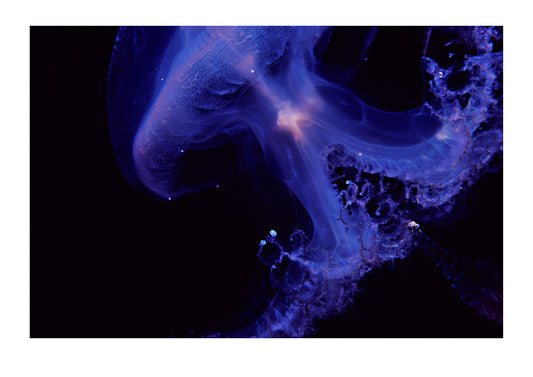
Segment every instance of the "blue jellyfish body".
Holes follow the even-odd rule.
[[[223,336],[305,336],[312,331],[313,321],[342,311],[349,305],[362,276],[376,265],[406,256],[415,245],[429,244],[416,221],[430,213],[445,212],[457,194],[477,178],[502,149],[501,92],[502,52],[493,52],[493,43],[501,37],[494,28],[464,28],[445,30],[470,49],[459,59],[442,62],[421,50],[420,60],[427,82],[423,102],[414,108],[392,111],[380,108],[347,82],[357,67],[345,68],[320,60],[332,37],[331,27],[249,27],[157,28],[120,28],[110,69],[108,98],[111,138],[120,167],[131,184],[166,201],[212,185],[233,172],[221,171],[216,178],[199,170],[194,180],[187,176],[187,156],[196,151],[208,150],[230,140],[236,145],[241,170],[252,171],[259,160],[287,186],[305,209],[312,222],[311,229],[295,229],[292,234],[277,234],[276,227],[259,242],[258,258],[272,270],[267,282],[275,296],[251,325]],[[364,61],[376,35],[373,28],[360,43],[358,61]],[[475,306],[475,295],[470,289],[467,303]],[[443,260],[433,246],[431,257]],[[449,279],[454,274],[444,269]],[[257,141],[260,148],[249,147]],[[429,42],[432,29],[427,28]]]

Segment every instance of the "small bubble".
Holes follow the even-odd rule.
[[[267,242],[265,240],[261,240],[260,242],[260,246],[265,246]]]
[[[272,237],[276,237],[277,236],[277,232],[275,230],[271,230],[270,233],[270,234]]]

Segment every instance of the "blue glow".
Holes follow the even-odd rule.
[[[379,264],[406,256],[420,240],[415,235],[419,227],[413,220],[429,209],[444,212],[458,193],[472,183],[502,149],[501,101],[498,92],[501,88],[502,52],[492,52],[492,28],[464,28],[460,35],[476,54],[464,55],[464,62],[445,65],[427,56],[419,57],[429,81],[422,105],[405,111],[386,111],[370,104],[335,75],[342,69],[320,62],[320,49],[327,45],[331,29],[322,27],[197,27],[191,28],[122,28],[117,38],[110,77],[113,94],[109,97],[111,132],[114,149],[124,174],[134,186],[168,200],[208,187],[213,187],[230,172],[219,171],[216,177],[198,173],[194,180],[185,179],[188,153],[211,149],[230,139],[235,143],[242,170],[253,169],[253,161],[264,159],[270,169],[291,191],[306,210],[313,225],[311,233],[297,229],[291,234],[279,234],[273,229],[260,243],[258,258],[273,270],[271,279],[278,292],[264,313],[250,326],[224,336],[306,336],[313,330],[313,320],[342,312],[350,303],[362,276]],[[252,136],[261,144],[262,156],[248,154],[246,138]],[[462,71],[469,79],[453,88],[451,84]],[[361,59],[374,38],[371,34]],[[448,59],[456,59],[455,54],[447,54]]]

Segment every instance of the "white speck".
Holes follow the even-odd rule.
[[[434,136],[439,140],[445,140],[447,138],[445,133],[441,132],[440,132]]]
[[[420,225],[414,221],[410,220],[412,221],[409,221],[408,226],[415,229],[419,229]]]
[[[221,187],[217,184],[216,187],[217,188]]]
[[[161,78],[161,81],[164,81],[164,78]]]
[[[182,149],[180,149],[180,152],[183,153],[185,151]]]
[[[358,156],[362,156],[362,153],[360,152],[359,151]]]
[[[168,197],[169,202],[171,200],[173,199],[170,197]]]
[[[251,73],[255,73],[255,70],[253,69],[251,69]]]

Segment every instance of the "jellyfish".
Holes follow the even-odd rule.
[[[270,271],[263,284],[270,293],[251,323],[230,332],[210,335],[242,337],[302,337],[312,333],[314,320],[329,317],[348,308],[364,275],[375,267],[404,257],[422,244],[464,301],[485,315],[501,322],[501,297],[496,289],[486,289],[482,282],[474,286],[453,268],[458,265],[448,252],[431,242],[419,223],[438,214],[448,213],[455,197],[487,170],[497,165],[502,152],[502,52],[493,47],[501,40],[501,29],[488,27],[427,28],[418,59],[423,74],[421,102],[404,109],[391,109],[368,88],[351,85],[365,63],[375,58],[374,50],[381,31],[367,27],[353,46],[352,64],[344,65],[324,58],[335,42],[336,29],[328,27],[248,27],[120,28],[117,37],[108,79],[110,133],[117,161],[130,184],[156,199],[171,200],[216,185],[231,174],[250,174],[257,190],[262,191],[270,178],[254,173],[260,164],[288,188],[308,220],[283,235],[275,223],[258,245],[257,257]],[[190,156],[231,141],[240,164],[237,170],[213,161],[191,173]],[[431,53],[431,43],[440,43],[439,38],[447,40],[450,52],[444,57]],[[266,294],[257,291],[258,301]],[[344,40],[343,49],[351,48]]]

